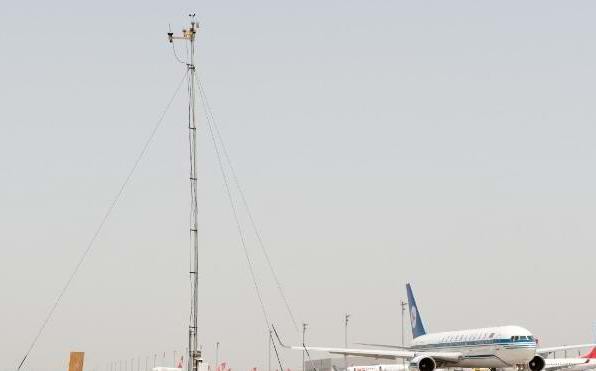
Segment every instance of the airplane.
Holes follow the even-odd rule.
[[[392,346],[393,349],[362,349],[336,348],[303,346],[286,346],[280,339],[275,328],[273,329],[281,346],[289,349],[310,352],[324,352],[349,356],[357,356],[381,359],[404,359],[409,361],[408,367],[414,371],[433,371],[438,368],[489,368],[493,370],[513,367],[518,370],[527,369],[534,371],[542,371],[546,364],[545,359],[539,354],[566,349],[573,349],[596,345],[567,346],[542,349],[537,349],[537,342],[531,332],[521,326],[504,326],[436,333],[427,333],[424,326],[409,282],[406,286],[413,339],[411,345],[407,347]]]
[[[577,358],[561,358],[545,359],[545,371],[565,370],[568,371],[583,371],[587,370],[596,369],[596,347],[593,347],[590,352]]]
[[[569,371],[584,371],[596,369],[596,347],[593,347],[590,352],[576,358],[545,358],[545,366],[543,371],[556,371],[560,370]],[[400,364],[377,364],[379,365],[361,366],[356,366],[348,367],[347,371],[409,371],[408,367]],[[555,351],[565,351],[571,349],[577,349],[583,345],[574,345],[569,347],[565,346],[561,346],[553,348],[543,348],[539,350],[541,356],[545,357],[549,354]],[[392,345],[374,344],[358,343],[362,345],[377,346],[389,348],[403,348]],[[504,368],[499,371],[512,371],[512,368]],[[586,347],[592,345],[586,343]]]
[[[596,346],[590,352],[577,358],[545,359],[546,364],[543,371],[554,371],[558,370],[573,371],[584,371],[596,369]],[[376,364],[378,365],[355,366],[351,366],[347,368],[347,371],[409,371],[408,366],[399,364]],[[380,346],[393,347],[386,345],[382,345]]]

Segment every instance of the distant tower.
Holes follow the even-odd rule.
[[[172,43],[176,40],[181,40],[188,43],[189,56],[189,60],[185,62],[187,70],[189,98],[188,115],[188,123],[190,150],[190,211],[191,263],[190,279],[191,285],[190,322],[188,336],[188,371],[199,371],[199,365],[202,361],[202,354],[198,344],[198,272],[199,268],[198,249],[198,232],[197,167],[197,127],[195,113],[195,74],[196,70],[194,61],[195,57],[195,45],[196,35],[198,31],[198,24],[195,20],[195,14],[189,14],[190,20],[190,25],[187,29],[183,29],[181,36],[176,36],[171,32],[168,33],[169,42]]]

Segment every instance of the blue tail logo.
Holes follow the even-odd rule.
[[[416,338],[422,335],[426,334],[419,311],[418,311],[415,299],[410,284],[406,284],[410,316],[411,325],[413,338]]]

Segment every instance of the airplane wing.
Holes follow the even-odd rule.
[[[596,365],[593,363],[588,363],[584,364],[571,366],[572,370],[570,371],[583,371],[596,369]]]
[[[364,343],[355,343],[359,345],[360,345],[376,347],[384,348],[397,349],[407,350],[411,350],[413,348],[406,346],[390,345],[384,344]]]
[[[325,352],[333,354],[349,355],[354,356],[375,358],[382,359],[412,359],[419,356],[425,356],[433,358],[435,361],[447,363],[456,362],[463,359],[463,354],[459,352],[421,352],[409,350],[390,350],[368,349],[331,348],[322,347],[298,346],[289,346],[284,344],[278,334],[275,326],[271,326],[280,345],[285,348],[289,349],[309,352],[312,351]]]
[[[596,368],[596,363],[590,361],[590,359],[581,360],[579,359],[563,359],[559,360],[555,359],[547,359],[544,369],[546,371],[566,370],[579,371],[589,370],[595,368]]]
[[[418,356],[428,356],[440,362],[457,362],[463,358],[463,354],[459,352],[419,352],[404,350],[390,350],[368,349],[331,348],[303,346],[292,346],[291,349],[296,350],[303,350],[308,352],[312,351],[325,352],[333,354],[337,354],[355,356],[383,359],[411,359]]]
[[[586,363],[575,365],[574,365],[568,368],[572,368],[572,371],[582,371],[596,369],[596,364],[593,362],[586,362]]]
[[[542,348],[537,348],[535,353],[541,355],[561,351],[578,349],[594,347],[596,346],[596,344],[581,344],[577,345],[561,346],[556,347]]]

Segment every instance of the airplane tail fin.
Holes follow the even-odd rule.
[[[426,334],[419,311],[418,310],[414,296],[411,287],[411,286],[408,282],[406,285],[410,316],[410,320],[411,324],[413,338],[416,338],[422,335]]]
[[[586,354],[581,356],[581,358],[594,359],[596,359],[596,347],[593,347],[590,352]]]
[[[593,347],[590,352],[586,354],[581,356],[581,358],[594,359],[596,358],[596,347]],[[593,337],[594,335],[593,343],[596,343],[596,321],[594,321],[592,331],[593,329]]]

